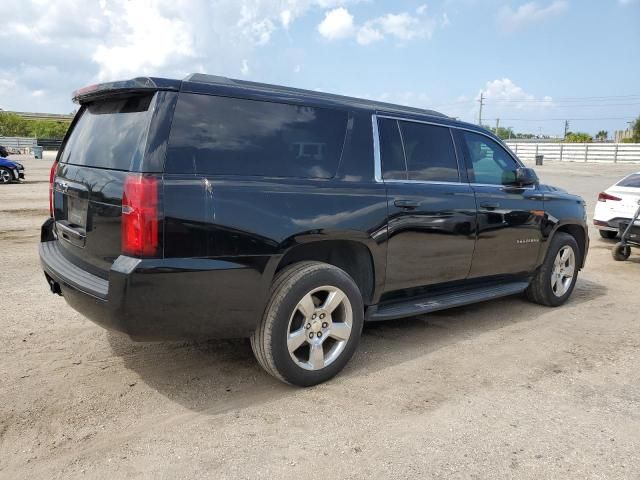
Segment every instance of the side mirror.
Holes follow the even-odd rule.
[[[521,167],[516,169],[515,174],[515,184],[521,186],[529,186],[537,184],[539,181],[538,177],[534,169],[525,167]]]

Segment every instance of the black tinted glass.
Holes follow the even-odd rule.
[[[113,100],[95,102],[85,107],[72,132],[70,137],[65,146],[61,161],[65,163],[121,170],[129,170],[134,159],[143,154],[145,141],[150,119],[149,106],[153,95],[145,95]]]
[[[165,170],[169,173],[189,173],[210,174],[309,178],[330,178],[335,175],[344,143],[348,113],[335,110],[231,98],[191,94],[181,94],[177,105],[169,142],[169,153]]]
[[[455,150],[449,128],[412,122],[399,122],[403,139],[408,171],[409,180],[459,182],[459,176]]]
[[[407,180],[407,175],[405,161],[398,125],[396,120],[384,119],[379,119],[378,123],[380,142],[380,151],[382,166],[382,175],[383,179],[396,179]]]
[[[515,181],[515,170],[519,167],[506,150],[497,143],[486,136],[466,131],[464,131],[463,135],[472,167],[473,182],[477,183],[503,185],[513,184]]]
[[[640,174],[632,174],[620,181],[617,185],[618,186],[625,187],[629,187],[640,188]]]

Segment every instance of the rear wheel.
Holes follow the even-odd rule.
[[[558,232],[553,236],[545,259],[526,291],[527,296],[531,301],[548,306],[558,306],[563,304],[570,296],[574,288],[578,272],[578,257],[579,250],[575,237],[563,232]]]
[[[300,386],[309,386],[324,382],[341,371],[353,354],[359,341],[363,323],[363,305],[360,291],[351,277],[344,271],[334,266],[318,262],[300,262],[288,267],[278,274],[272,287],[271,298],[266,308],[261,322],[251,338],[252,349],[261,366],[269,373],[285,382]]]
[[[627,245],[623,245],[622,242],[618,242],[612,249],[612,256],[614,260],[619,261],[625,261],[629,258],[631,251],[630,247]]]
[[[9,169],[2,167],[0,167],[0,183],[9,183],[13,180],[13,176],[11,171]]]
[[[603,238],[608,239],[612,239],[616,238],[618,232],[617,231],[603,230],[599,230],[600,236]]]

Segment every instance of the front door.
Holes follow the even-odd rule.
[[[458,135],[465,158],[470,182],[475,194],[478,210],[478,235],[469,277],[474,278],[494,275],[526,273],[532,271],[536,265],[542,238],[541,224],[544,214],[543,196],[537,186],[521,187],[514,185],[516,169],[520,166],[507,150],[497,142],[487,136],[469,131],[459,131]]]
[[[450,127],[383,118],[379,118],[382,176],[387,189],[388,207],[388,236],[386,282],[385,288],[387,292],[465,279],[470,269],[475,240],[476,205],[473,191],[466,181],[462,181]]]

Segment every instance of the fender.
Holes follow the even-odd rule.
[[[564,218],[560,220],[547,213],[546,214],[541,226],[542,230],[543,238],[536,263],[536,268],[541,266],[545,259],[551,240],[558,231],[563,230],[567,227],[580,228],[584,235],[584,245],[578,243],[581,248],[581,258],[579,258],[579,268],[582,269],[585,264],[589,245],[588,228],[585,222],[579,218]]]
[[[306,232],[294,235],[286,239],[279,245],[278,254],[271,256],[263,273],[264,291],[266,296],[277,271],[282,268],[284,262],[288,263],[292,260],[298,261],[306,259],[336,263],[326,257],[332,250],[344,248],[354,248],[363,247],[360,251],[367,254],[371,263],[372,285],[372,290],[369,296],[369,303],[376,303],[381,295],[385,280],[386,266],[386,241],[379,237],[386,236],[386,224],[383,235],[373,236],[360,231],[349,230],[335,231]],[[356,256],[348,259],[360,262],[364,260]]]

